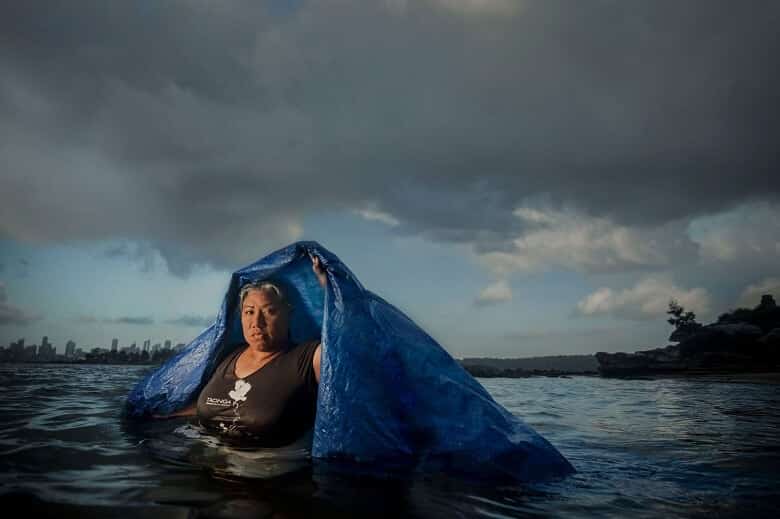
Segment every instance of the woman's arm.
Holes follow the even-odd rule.
[[[321,354],[321,344],[316,347],[313,357],[313,366],[316,380],[319,385],[320,380],[320,376]]]
[[[318,257],[311,255],[312,267],[320,285],[325,289],[327,282],[327,274]],[[317,383],[321,382],[320,381],[321,351],[321,343],[316,349],[313,358],[313,367]]]

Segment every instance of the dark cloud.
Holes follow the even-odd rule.
[[[0,326],[13,325],[26,325],[34,321],[41,319],[41,316],[32,314],[12,304],[8,301],[8,297],[4,283],[0,282]]]
[[[4,267],[7,266],[8,275],[17,278],[27,278],[31,272],[30,263],[27,259],[21,258],[16,259],[8,258],[8,263],[4,265],[0,265],[0,272],[7,269]]]
[[[166,321],[167,324],[171,324],[180,325],[191,327],[204,328],[209,326],[215,322],[215,317],[208,317],[191,315],[188,315]]]
[[[155,267],[156,249],[148,243],[143,241],[137,241],[132,243],[125,242],[108,247],[104,252],[105,257],[110,258],[123,258],[139,264],[142,272],[149,272],[153,271]]]
[[[152,317],[144,316],[122,316],[114,318],[100,317],[92,315],[82,315],[74,318],[73,321],[79,324],[95,324],[99,323],[106,324],[118,324],[141,325],[152,325],[156,322]]]
[[[130,245],[123,243],[122,244],[114,245],[108,248],[104,251],[104,255],[108,258],[123,258],[127,257],[131,255]]]
[[[124,316],[119,318],[107,319],[103,320],[103,322],[117,324],[142,325],[151,325],[155,322],[153,318],[149,317],[134,317]]]
[[[11,325],[26,325],[32,322],[39,320],[41,316],[36,316],[24,311],[20,308],[4,302],[0,302],[0,326]]]
[[[251,2],[236,4],[134,2],[106,7],[101,1],[64,4],[17,2],[0,17],[0,126],[3,193],[19,193],[0,207],[0,235],[39,240],[118,238],[140,240],[159,250],[173,272],[183,276],[198,262],[232,267],[257,257],[257,251],[298,238],[304,215],[323,209],[355,209],[369,205],[401,222],[393,230],[474,245],[478,252],[515,250],[512,241],[528,231],[528,224],[512,215],[515,208],[541,200],[556,211],[562,208],[641,230],[724,210],[753,199],[776,199],[780,189],[776,146],[780,125],[774,97],[780,86],[778,19],[780,8],[771,1],[615,2],[527,1],[512,14],[485,2],[459,13],[445,7],[448,3],[431,0],[422,2],[311,2],[278,9]]]

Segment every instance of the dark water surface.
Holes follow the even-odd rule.
[[[21,505],[30,513],[66,517],[425,517],[780,517],[780,385],[703,379],[614,380],[591,377],[480,380],[497,400],[555,444],[579,471],[563,481],[532,485],[499,485],[432,475],[409,477],[363,473],[310,460],[305,445],[272,451],[240,451],[221,444],[181,418],[142,425],[124,423],[120,416],[127,391],[149,368],[128,366],[6,365],[0,365],[0,502],[6,506]]]

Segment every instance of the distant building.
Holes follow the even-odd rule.
[[[73,340],[69,340],[66,344],[65,353],[65,357],[70,358],[75,357],[76,348],[76,344]]]
[[[148,339],[144,341],[143,345],[143,349],[144,351],[148,351],[150,347],[151,343],[150,339]]]
[[[18,357],[22,356],[25,348],[24,344],[26,339],[21,338],[16,342],[10,344],[10,349],[11,355]]]
[[[118,340],[117,338],[113,338],[112,340],[111,347],[111,351],[113,352],[117,352],[118,348]]]
[[[160,346],[159,344],[155,344],[152,350],[152,353],[155,354],[160,351]]]
[[[153,349],[158,350],[160,349],[160,343],[156,343],[153,348]]]
[[[174,347],[174,351],[178,352],[182,350],[186,345],[185,343],[179,343]]]
[[[31,345],[24,347],[21,357],[21,361],[30,362],[36,360],[37,354],[37,349],[38,349],[37,345]]]
[[[40,347],[38,349],[37,356],[37,360],[45,362],[54,360],[56,357],[56,350],[48,340],[48,336],[43,336]]]
[[[171,342],[170,340],[166,340],[164,343],[164,349],[166,350],[170,350],[171,348]]]

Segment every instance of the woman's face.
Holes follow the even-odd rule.
[[[244,338],[249,345],[260,350],[274,351],[285,346],[288,339],[289,317],[289,308],[272,290],[250,290],[246,295],[242,304],[241,313],[241,319]]]

